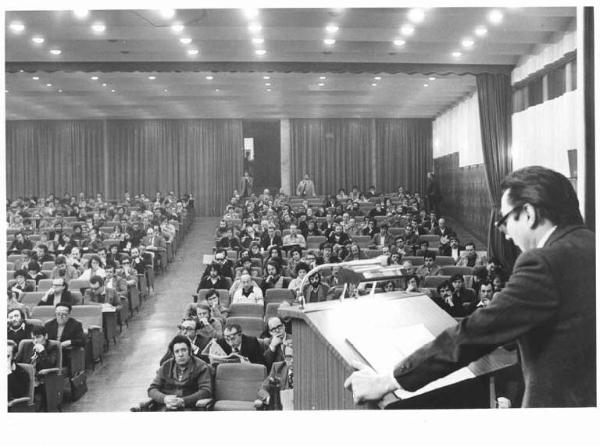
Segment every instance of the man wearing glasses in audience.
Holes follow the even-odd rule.
[[[268,343],[268,347],[264,352],[264,358],[267,368],[270,368],[276,362],[280,362],[284,360],[284,348],[292,343],[291,335],[287,334],[285,326],[279,317],[270,317],[267,322],[268,330],[270,335],[270,339],[266,339],[264,343]]]
[[[286,345],[283,349],[285,353],[282,360],[272,364],[269,375],[265,380],[258,391],[258,398],[255,402],[255,408],[260,409],[266,406],[273,410],[282,410],[281,401],[274,394],[284,390],[293,390],[293,349],[291,345]]]
[[[224,277],[228,277],[233,280],[234,276],[232,265],[233,264],[227,257],[227,251],[224,249],[217,249],[214,256],[214,262],[220,266],[220,275]],[[206,268],[202,276],[203,277],[209,276],[212,264],[209,264]]]
[[[72,308],[70,303],[60,302],[55,305],[55,318],[45,323],[45,327],[49,340],[57,340],[61,342],[63,353],[63,364],[70,366],[70,349],[76,347],[85,347],[86,341],[81,322],[71,317],[70,316]]]
[[[71,305],[75,304],[73,296],[67,288],[67,284],[63,278],[59,277],[52,280],[52,286],[41,299],[37,306],[51,305],[55,305],[58,303],[68,303]]]
[[[531,166],[512,172],[502,182],[501,217],[496,223],[497,228],[521,250],[509,281],[487,306],[479,308],[457,325],[445,330],[434,340],[400,361],[392,371],[375,372],[363,365],[346,380],[345,387],[352,390],[354,401],[380,400],[387,393],[400,389],[414,391],[433,381],[448,374],[493,351],[497,347],[517,340],[525,384],[522,407],[596,407],[596,346],[595,235],[584,226],[576,193],[570,181],[562,174],[540,166]]]
[[[243,334],[241,326],[237,324],[226,324],[224,331],[224,338],[216,342],[218,343],[227,355],[234,354],[240,357],[242,361],[247,361],[251,363],[261,364],[265,364],[265,360],[263,354],[263,348],[257,338]]]

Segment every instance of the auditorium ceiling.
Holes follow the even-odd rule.
[[[539,44],[551,42],[560,34],[575,27],[576,10],[572,7],[524,8],[393,8],[279,9],[44,11],[6,12],[6,119],[271,118],[296,117],[319,118],[432,118],[475,91],[475,74],[486,72],[509,72],[522,56],[534,53]]]

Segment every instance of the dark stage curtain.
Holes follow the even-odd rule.
[[[492,208],[488,234],[488,254],[498,258],[509,272],[511,271],[519,250],[510,242],[506,241],[504,235],[495,228],[494,223],[500,217],[500,202],[502,193],[500,186],[501,181],[512,169],[512,164],[509,152],[512,138],[511,115],[511,103],[512,95],[509,75],[497,74],[478,74],[476,78],[480,116],[482,143],[485,170]]]
[[[336,193],[339,188],[345,188],[347,192],[353,185],[357,185],[360,190],[366,191],[372,182],[371,173],[371,144],[372,131],[371,120],[365,119],[290,119],[291,147],[291,174],[293,194],[297,185],[304,173],[308,173],[315,184],[317,194],[329,194]]]
[[[172,190],[177,194],[191,193],[195,196],[196,213],[200,215],[221,215],[225,204],[231,196],[241,177],[243,140],[242,135],[242,124],[240,120],[109,120],[108,125],[109,170],[108,174],[110,195],[115,196],[126,190],[133,194]]]
[[[83,192],[90,195],[104,192],[103,121],[93,120],[64,121],[60,120],[38,120],[34,121],[6,121],[6,184],[7,198],[16,198],[20,196],[45,196],[51,193],[62,195],[66,192],[73,193]]]
[[[388,192],[395,191],[402,185],[405,189],[423,194],[426,190],[427,172],[432,171],[433,163],[432,134],[432,119],[376,119],[377,186],[379,190]]]

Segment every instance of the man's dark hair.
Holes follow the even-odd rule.
[[[414,278],[417,284],[417,288],[420,284],[420,277],[417,275],[411,275],[406,278],[406,283],[408,286],[408,282]]]
[[[295,272],[297,275],[300,270],[304,270],[308,273],[311,270],[309,265],[307,263],[303,262],[299,262],[296,266],[295,268]]]
[[[579,210],[579,202],[575,191],[570,181],[563,175],[550,169],[539,166],[530,166],[515,171],[507,175],[501,182],[501,188],[503,192],[508,190],[508,199],[513,207],[519,207],[529,203],[535,208],[536,218],[533,228],[537,227],[543,218],[558,226],[577,225],[583,225],[583,219]]]
[[[213,262],[210,264],[209,271],[213,269],[217,272],[218,275],[221,275],[221,266],[220,264],[216,262]]]
[[[426,251],[424,254],[424,259],[428,258],[432,258],[433,261],[437,260],[436,259],[436,254],[432,251]]]
[[[70,303],[64,302],[60,302],[55,305],[55,308],[60,307],[64,307],[68,308],[69,312],[69,314],[72,310],[72,305]]]
[[[450,281],[446,280],[445,280],[438,285],[436,291],[437,289],[438,294],[440,294],[442,288],[449,288],[452,292],[454,289]]]
[[[475,243],[471,241],[470,241],[466,243],[465,244],[465,248],[470,245],[473,246],[474,249],[476,249]]]
[[[486,279],[481,282],[479,286],[479,290],[481,290],[481,287],[484,286],[491,286],[492,288],[492,293],[494,290],[494,286],[491,280]]]
[[[55,265],[64,264],[66,264],[67,261],[65,256],[64,255],[60,255],[56,257],[55,261]]]
[[[19,276],[27,277],[27,273],[26,270],[22,269],[18,269],[20,270],[15,271],[14,276],[14,278],[17,278]]]
[[[7,312],[7,316],[11,313],[15,311],[17,311],[20,313],[22,322],[24,322],[26,318],[26,316],[23,310],[19,308],[9,308]]]
[[[168,346],[168,350],[173,354],[174,354],[174,348],[175,344],[184,343],[187,347],[190,354],[192,352],[190,340],[185,336],[177,334],[172,340],[171,340]]]
[[[44,325],[34,325],[32,330],[32,334],[34,337],[37,336],[43,336],[47,335],[47,331]]]
[[[450,282],[453,282],[459,280],[464,282],[464,276],[462,274],[458,273],[455,274],[450,277]]]
[[[94,283],[95,284],[99,284],[99,285],[101,288],[104,284],[104,280],[101,276],[97,275],[93,275],[89,280],[90,284]]]
[[[474,268],[473,269],[473,275],[474,279],[475,277],[479,279],[480,283],[482,283],[486,280],[488,275],[487,268],[484,266],[478,266]]]
[[[277,274],[281,273],[280,272],[280,265],[275,261],[269,260],[266,265],[268,266],[270,265],[274,267],[276,271]]]
[[[230,331],[234,328],[237,332],[241,333],[243,332],[242,328],[239,324],[235,323],[228,323],[227,325],[226,323],[224,330]]]

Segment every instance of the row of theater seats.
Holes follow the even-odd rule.
[[[69,371],[62,363],[63,354],[58,341],[59,353],[57,367],[45,373],[45,395],[47,411],[60,411],[62,403],[72,394],[70,379],[83,376],[83,381],[88,371],[95,369],[95,365],[103,361],[103,354],[109,350],[111,341],[116,345],[118,335],[122,332],[123,324],[128,325],[129,321],[148,299],[150,295],[149,285],[153,284],[154,272],[152,268],[147,268],[146,273],[138,275],[138,283],[128,287],[127,303],[117,312],[97,303],[84,303],[85,290],[90,287],[89,281],[74,279],[69,282],[69,288],[75,300],[70,316],[82,323],[86,342],[85,348],[70,348],[70,367]],[[44,295],[48,282],[40,279],[35,292],[27,292],[22,295],[20,302],[28,307],[30,315],[26,322],[32,325],[42,325],[55,317],[54,306],[37,306]],[[10,408],[10,412],[27,412],[34,411],[33,379],[28,399],[21,399],[17,402],[12,402]],[[189,213],[177,231],[173,246],[185,236],[193,220],[193,216]],[[22,340],[18,349],[22,350],[32,340]],[[19,364],[27,369],[33,378],[33,368],[27,364]]]

